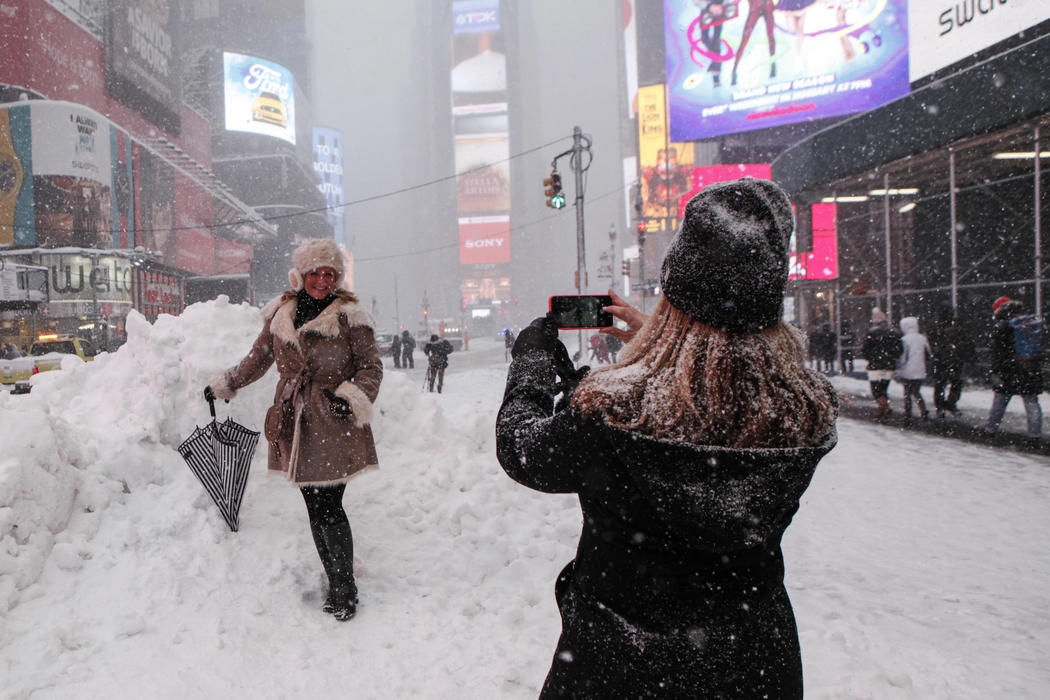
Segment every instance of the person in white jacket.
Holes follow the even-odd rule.
[[[921,385],[926,376],[927,359],[932,358],[932,349],[926,337],[919,332],[919,322],[917,317],[909,316],[901,319],[900,328],[903,334],[902,343],[903,351],[897,362],[897,375],[904,388],[905,423],[911,420],[912,412],[912,397],[916,400],[922,419],[928,419],[929,415],[928,410],[920,392]]]

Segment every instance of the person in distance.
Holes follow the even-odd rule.
[[[617,364],[577,377],[551,321],[541,316],[519,334],[496,427],[498,459],[506,472],[523,486],[550,493],[578,493],[584,516],[576,557],[559,575],[555,590],[563,627],[541,698],[662,697],[802,698],[802,667],[797,628],[785,587],[781,539],[820,460],[836,443],[837,400],[828,380],[805,366],[805,344],[799,332],[781,321],[788,266],[787,244],[794,225],[790,202],[780,188],[770,181],[746,178],[708,186],[688,203],[681,228],[669,246],[660,271],[664,295],[648,317],[615,295],[608,311],[629,325],[603,331],[628,341]],[[562,411],[554,406],[558,380],[579,382]]]

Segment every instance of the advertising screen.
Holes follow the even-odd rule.
[[[719,0],[664,0],[665,39],[670,118],[670,141],[686,141],[865,111],[909,93],[907,0]]]
[[[461,217],[459,221],[460,243],[460,263],[466,265],[470,264],[503,263],[510,262],[510,216],[480,216],[478,217]]]
[[[812,232],[812,245],[809,251],[797,251],[798,234],[793,235],[790,244],[789,280],[826,280],[838,278],[836,205],[832,203],[819,203],[811,205],[810,215]]]
[[[152,0],[148,2],[129,0],[109,0],[108,19],[105,48],[107,88],[111,95],[138,111],[155,123],[178,130],[181,96],[181,73],[179,69],[179,15],[177,3],[166,0]]]
[[[296,142],[295,131],[294,80],[292,73],[281,65],[261,58],[224,51],[225,128],[230,131],[246,132],[275,137],[293,144]]]
[[[328,222],[333,226],[335,242],[345,245],[344,218],[345,220],[343,174],[343,138],[340,129],[314,126],[313,131],[313,167],[320,181],[318,187],[325,198],[327,208],[326,215]]]
[[[909,53],[910,79],[915,81],[961,60],[1014,34],[1050,18],[1050,4],[1045,0],[963,0],[950,3],[911,2],[908,19],[910,48]]]

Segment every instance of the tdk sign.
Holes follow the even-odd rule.
[[[496,31],[500,29],[499,22],[498,1],[488,0],[475,0],[454,3],[454,33],[458,34],[467,33],[478,33]]]

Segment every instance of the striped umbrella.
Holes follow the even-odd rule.
[[[204,428],[196,427],[194,431],[177,449],[217,506],[232,532],[238,530],[239,514],[251,461],[259,436],[258,432],[250,430],[228,418],[222,424],[215,420],[214,401],[209,401],[213,421]]]

